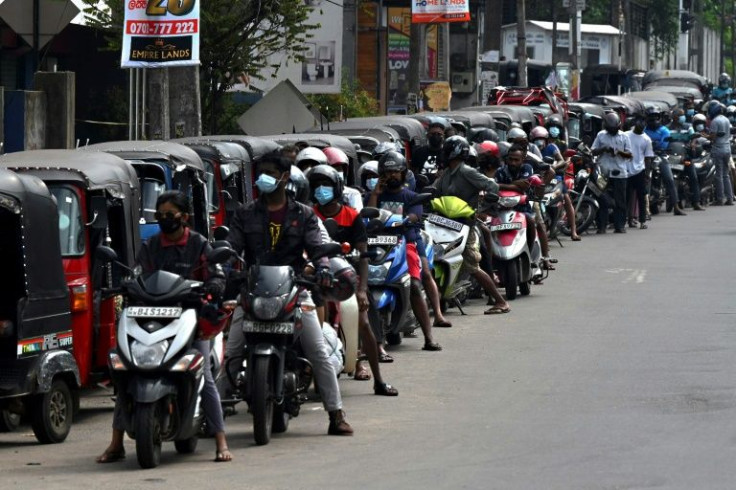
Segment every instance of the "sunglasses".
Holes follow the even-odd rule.
[[[163,213],[157,212],[153,215],[156,220],[167,219],[174,219],[179,217],[183,214],[180,212],[176,213],[170,212]]]

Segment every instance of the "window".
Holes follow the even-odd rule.
[[[571,118],[568,120],[567,127],[568,136],[576,139],[580,139],[580,120],[576,118]]]
[[[213,213],[219,209],[219,196],[214,165],[209,161],[204,160],[206,187],[207,185],[208,208],[208,212]]]
[[[85,229],[78,196],[72,188],[63,186],[51,186],[49,190],[56,199],[59,218],[59,233],[61,249],[61,253],[63,257],[83,255],[85,251]]]
[[[156,223],[157,221],[154,215],[156,211],[156,203],[159,196],[166,190],[166,186],[165,182],[152,178],[144,178],[140,180],[141,187],[142,217],[145,221],[145,223]]]

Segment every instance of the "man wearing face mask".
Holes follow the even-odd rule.
[[[438,170],[441,164],[442,153],[442,149],[445,138],[445,131],[450,126],[444,118],[432,116],[427,129],[427,136],[428,144],[418,148],[412,154],[411,168],[414,174],[427,176],[430,186],[436,178]]]
[[[612,112],[604,116],[604,130],[599,132],[591,148],[593,156],[599,156],[598,162],[602,173],[609,178],[609,188],[613,191],[614,209],[613,216],[615,233],[625,233],[627,201],[626,196],[626,191],[628,172],[628,160],[632,159],[631,144],[628,136],[620,130],[621,123],[618,115]]]
[[[690,158],[695,140],[695,131],[690,123],[687,122],[685,114],[682,109],[675,109],[672,113],[672,121],[668,128],[671,135],[671,140],[685,143],[686,147],[686,153],[684,156]],[[698,178],[696,169],[694,165],[688,165],[684,167],[684,172],[687,178],[691,192],[691,202],[694,211],[702,211],[706,210],[700,205],[700,191]]]
[[[629,227],[636,227],[633,210],[635,202],[638,206],[639,226],[640,229],[646,229],[647,192],[646,189],[646,171],[647,163],[651,162],[655,156],[652,147],[651,139],[644,133],[645,121],[641,118],[637,118],[632,129],[626,133],[631,143],[632,154],[633,158],[629,162],[627,189],[629,196]]]
[[[650,137],[655,154],[663,155],[668,151],[671,134],[668,128],[661,123],[661,115],[658,109],[654,107],[647,108],[647,115],[645,133]],[[686,215],[679,205],[679,199],[671,168],[667,159],[661,158],[659,164],[659,169],[662,180],[667,189],[668,196],[667,209],[668,213],[671,209],[674,215],[678,216],[682,216]]]
[[[709,131],[706,137],[712,141],[711,154],[715,164],[716,170],[716,177],[715,186],[716,200],[712,205],[726,205],[730,206],[734,204],[734,197],[729,165],[731,157],[730,134],[731,126],[728,120],[723,114],[725,107],[718,102],[711,102],[708,108],[708,115],[710,119]]]
[[[568,148],[565,139],[564,128],[561,116],[557,114],[551,114],[547,119],[545,123],[545,128],[547,129],[551,143],[557,146],[561,153],[564,153]]]
[[[240,207],[233,216],[228,240],[235,251],[243,256],[248,265],[258,261],[262,265],[289,265],[298,273],[306,267],[304,252],[313,257],[323,242],[318,219],[311,208],[295,201],[285,191],[289,180],[291,163],[276,152],[261,158],[257,165],[257,176],[256,185],[260,194],[257,200]],[[324,348],[324,339],[319,321],[315,310],[306,308],[301,311],[302,329],[299,337],[303,350],[313,366],[315,379],[319,385],[324,407],[330,418],[328,435],[352,435],[353,431],[345,419],[337,378]],[[330,271],[328,258],[323,258],[315,263],[317,281],[324,286],[330,286],[333,277]],[[244,344],[242,332],[238,335],[239,328],[231,328],[227,352],[237,352]],[[299,298],[300,304],[308,305],[313,303],[310,293],[304,291]]]

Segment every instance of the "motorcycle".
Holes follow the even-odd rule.
[[[541,259],[541,247],[537,236],[530,250],[527,241],[527,226],[534,226],[534,223],[528,223],[526,214],[514,209],[518,206],[526,204],[529,200],[527,195],[515,191],[501,190],[499,195],[497,203],[490,208],[491,221],[490,221],[492,256],[506,292],[506,298],[511,301],[517,297],[517,289],[522,296],[529,295],[531,291],[531,283],[536,280],[540,280],[545,277],[540,267]]]
[[[219,311],[208,301],[202,282],[185,279],[176,274],[158,270],[145,277],[134,273],[135,278],[123,281],[120,288],[105,292],[124,295],[128,303],[120,315],[117,331],[118,346],[109,353],[108,362],[120,398],[126,430],[136,442],[136,455],[141,468],[152,468],[159,465],[163,441],[173,441],[177,452],[184,454],[195,452],[199,433],[204,417],[200,403],[204,379],[205,360],[202,355],[192,344],[205,329],[214,336],[225,327],[235,306],[234,302],[226,302]],[[208,264],[222,263],[230,257],[229,249],[215,249],[208,254]],[[95,253],[105,263],[117,262],[117,254],[109,247],[99,246]],[[205,314],[205,310],[215,315]]]

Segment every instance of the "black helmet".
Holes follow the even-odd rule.
[[[333,187],[335,198],[339,198],[344,193],[343,183],[339,172],[333,167],[329,165],[322,164],[314,167],[309,170],[306,175],[309,184],[310,194],[317,188],[320,183],[327,182]]]
[[[407,164],[404,156],[396,151],[388,151],[379,159],[378,168],[379,175],[381,175],[388,171],[406,172],[407,168]]]
[[[443,145],[443,153],[444,161],[449,163],[451,161],[456,159],[467,160],[470,152],[470,146],[468,142],[464,137],[455,135],[457,136],[452,136],[446,139]]]
[[[381,156],[390,151],[398,152],[403,155],[404,151],[403,146],[395,142],[379,142],[373,149],[371,153],[372,159],[376,160],[380,160]]]
[[[308,204],[310,200],[310,192],[309,183],[303,172],[296,166],[292,165],[291,167],[289,181],[286,186],[286,190],[294,200],[303,204]]]
[[[604,116],[603,120],[604,130],[611,132],[620,130],[621,123],[620,119],[617,113],[611,112]]]
[[[660,117],[661,117],[661,112],[658,107],[654,106],[651,106],[646,108],[646,114],[647,118]]]
[[[334,279],[331,286],[325,288],[321,288],[322,298],[328,301],[339,302],[345,301],[355,294],[357,287],[357,275],[354,268],[343,258],[339,257],[334,257],[330,259],[330,271],[332,272]]]
[[[719,77],[719,85],[721,88],[725,88],[730,86],[731,84],[731,77],[726,73],[722,73]]]
[[[712,99],[708,106],[707,112],[710,119],[713,119],[719,115],[723,114],[725,110],[725,106],[718,101]]]
[[[485,141],[499,142],[499,137],[497,133],[494,129],[486,128],[482,128],[475,133],[472,138],[472,143],[481,143]]]
[[[560,128],[563,128],[564,126],[562,118],[559,114],[555,113],[548,115],[545,122],[545,126],[548,130],[550,126],[556,126]]]

